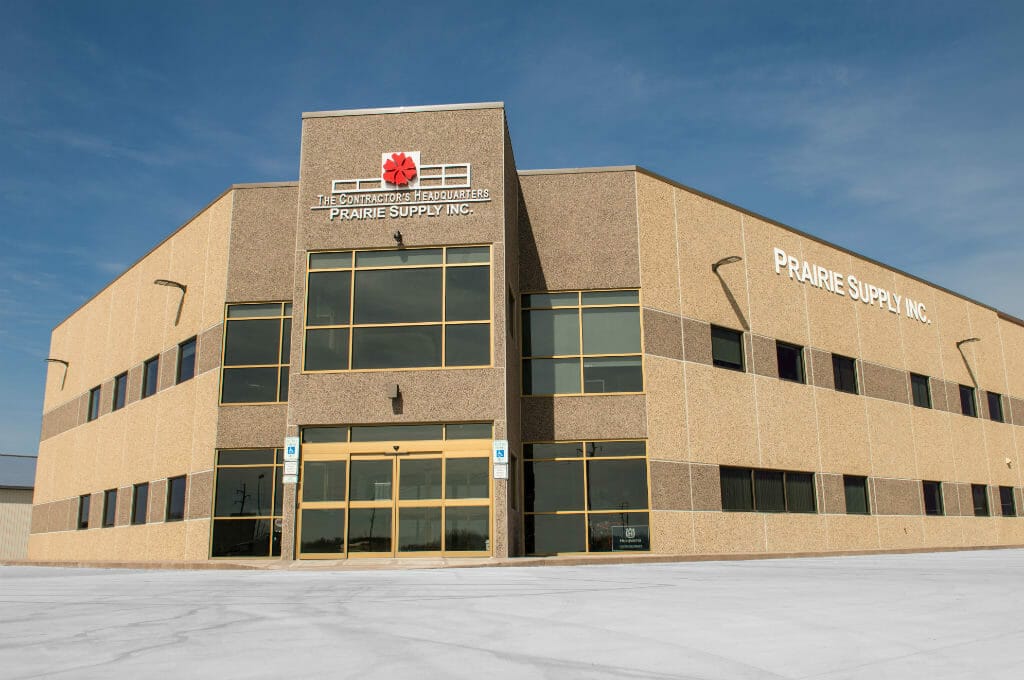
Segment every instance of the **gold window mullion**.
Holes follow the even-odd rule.
[[[355,276],[356,272],[355,265],[355,260],[356,254],[352,250],[352,268],[349,272],[350,276],[350,291],[349,312],[348,327],[347,358],[347,362],[343,370],[351,370],[352,366],[354,339],[354,310],[355,288]],[[347,530],[348,517],[346,512],[346,532]],[[347,542],[346,544],[346,553],[347,551]]]

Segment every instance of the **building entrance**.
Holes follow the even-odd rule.
[[[300,559],[330,559],[368,557],[491,556],[492,486],[490,477],[489,442],[404,442],[391,445],[389,452],[379,444],[304,444],[299,499],[297,554]]]

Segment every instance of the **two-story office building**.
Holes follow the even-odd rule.
[[[518,171],[501,103],[304,114],[298,182],[232,186],[54,329],[52,336],[30,542],[32,560],[352,559],[362,557],[492,557],[617,552],[687,555],[918,549],[1024,544],[1020,467],[1024,444],[1024,321],[637,167]]]

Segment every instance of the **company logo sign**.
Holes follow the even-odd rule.
[[[420,151],[387,151],[382,153],[378,176],[372,177],[332,180],[329,193],[317,195],[317,203],[309,208],[314,211],[325,211],[329,221],[353,221],[412,218],[433,218],[441,216],[467,216],[473,214],[475,204],[491,202],[489,188],[473,187],[471,163],[422,163]]]

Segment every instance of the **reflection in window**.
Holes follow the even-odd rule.
[[[180,344],[178,348],[176,382],[177,385],[194,377],[196,365],[196,351],[197,339],[194,337]]]
[[[270,403],[287,401],[288,377],[288,366],[290,359],[291,303],[229,304],[226,311],[221,403]]]
[[[452,366],[488,366],[491,362],[490,313],[490,247],[483,246],[372,251],[328,253],[310,253],[307,278],[307,309],[303,367],[307,371],[373,370]]]
[[[584,442],[532,443],[524,445],[524,461],[526,548],[528,554],[544,554],[630,550],[649,550],[647,461],[645,443],[641,441],[594,441]]]
[[[281,449],[239,449],[218,451],[215,483],[211,557],[260,557],[279,556],[283,507],[282,458]]]
[[[931,408],[932,406],[929,382],[929,378],[926,376],[912,373],[910,374],[912,397],[914,405],[925,408]]]
[[[733,330],[716,326],[710,326],[713,365],[744,372],[743,345],[743,333]]]
[[[534,395],[641,392],[643,388],[639,299],[637,290],[559,293],[538,293],[523,296],[523,392]]]
[[[157,391],[159,374],[159,356],[155,356],[144,362],[143,368],[141,394],[141,399],[150,396]]]
[[[167,480],[167,493],[166,502],[165,521],[170,522],[184,520],[185,510],[186,488],[187,485],[186,476],[182,476],[174,477]]]

